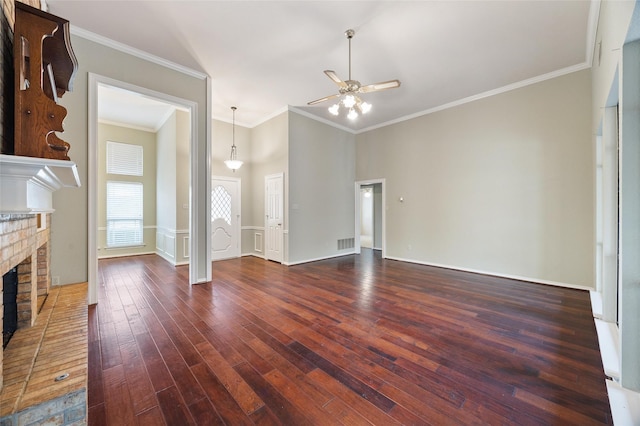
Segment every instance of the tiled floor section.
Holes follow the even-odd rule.
[[[87,283],[52,288],[33,327],[19,330],[15,333],[4,352],[4,386],[0,395],[0,417],[23,410],[29,407],[87,387]],[[70,375],[64,380],[56,382],[55,378],[66,373]]]

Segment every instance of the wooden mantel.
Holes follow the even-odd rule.
[[[80,187],[81,185],[76,164],[71,161],[0,154],[0,214],[28,214],[53,212],[52,193],[64,187]]]

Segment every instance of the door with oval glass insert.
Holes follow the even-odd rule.
[[[218,260],[241,256],[240,239],[240,179],[236,178],[218,177],[213,177],[212,182],[211,205],[211,218],[212,222],[211,233],[212,260]]]

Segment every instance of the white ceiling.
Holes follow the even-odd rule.
[[[112,124],[124,125],[146,131],[157,132],[177,107],[137,93],[108,86],[101,86],[98,89],[98,113],[99,121],[103,123]]]
[[[576,0],[566,1],[533,0],[483,1],[193,1],[182,0],[163,1],[47,0],[50,12],[70,20],[72,26],[102,36],[209,75],[212,79],[213,118],[231,121],[230,106],[237,106],[236,123],[252,127],[291,106],[357,132],[528,83],[590,66],[599,1]],[[343,80],[348,78],[348,46],[344,31],[350,27],[357,31],[352,43],[352,77],[364,85],[397,78],[402,84],[401,88],[363,95],[363,99],[374,105],[371,112],[353,122],[343,116],[333,117],[327,111],[330,103],[309,107],[305,103],[338,92],[335,84],[324,75],[323,70],[334,70]]]

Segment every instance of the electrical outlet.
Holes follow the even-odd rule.
[[[60,280],[59,276],[53,276],[52,279],[52,284],[53,286],[57,286],[60,285]]]

